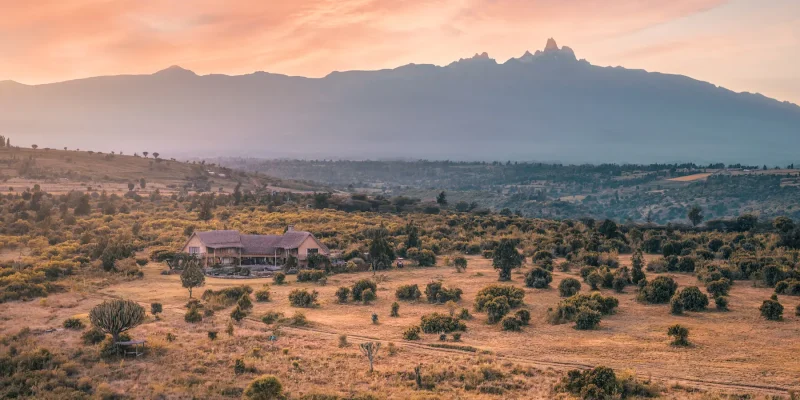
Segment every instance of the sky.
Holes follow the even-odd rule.
[[[767,96],[800,104],[800,0],[287,0],[38,0],[32,1],[0,0],[0,80],[37,84],[101,75],[147,74],[176,64],[199,73],[245,74],[258,71],[317,77],[336,71],[392,68],[410,63],[443,65],[484,51],[500,62],[543,47],[549,36],[597,66],[619,66],[686,75],[737,91],[759,92]]]

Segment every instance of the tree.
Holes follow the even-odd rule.
[[[154,158],[159,159],[157,158],[161,155],[157,152],[154,152],[153,155]]]
[[[411,222],[409,222],[406,227],[407,238],[406,243],[406,248],[416,248],[420,247],[421,243],[419,235],[419,228]]]
[[[372,373],[373,369],[374,358],[377,354],[381,346],[381,342],[366,342],[359,345],[361,352],[368,358],[370,366],[369,372]]]
[[[145,318],[145,309],[136,302],[129,300],[120,300],[119,299],[106,301],[92,308],[89,314],[89,318],[93,326],[105,333],[112,335],[113,341],[116,344],[119,340],[120,334],[134,328],[142,323]]]
[[[207,221],[213,219],[214,196],[213,194],[206,194],[201,197],[200,202],[200,210],[198,213],[198,217],[200,220]]]
[[[693,226],[697,226],[698,225],[703,221],[704,217],[702,213],[702,211],[700,207],[696,205],[695,205],[690,208],[690,209],[687,215],[688,218],[691,222]]]
[[[34,144],[32,144],[31,147],[34,151],[35,150],[38,148],[38,145]]]
[[[129,182],[128,185],[128,187],[129,191],[133,191],[135,188],[135,184],[133,182]]]
[[[141,177],[139,181],[140,188],[145,189],[146,187],[146,181],[144,177]]]
[[[579,292],[581,287],[581,283],[577,279],[573,278],[566,278],[562,280],[558,287],[559,293],[561,297],[569,297],[574,295]]]
[[[774,295],[768,300],[764,300],[760,308],[761,315],[768,320],[774,321],[778,321],[782,320],[783,306],[779,302],[776,295]]]
[[[91,211],[91,207],[89,201],[90,200],[89,195],[83,193],[79,199],[77,205],[74,210],[74,215],[88,215]]]
[[[241,182],[237,182],[237,184],[235,187],[233,194],[234,201],[234,205],[238,205],[241,203],[242,197],[241,186]]]
[[[189,297],[192,298],[192,292],[193,288],[198,287],[204,286],[205,280],[205,276],[200,266],[198,261],[195,259],[188,263],[181,274],[181,278],[182,286],[188,289],[189,293]]]
[[[149,152],[145,151],[141,153],[143,154],[146,159],[149,154]]]
[[[381,269],[388,268],[391,264],[395,257],[393,248],[388,241],[388,232],[382,223],[379,228],[374,231],[372,240],[369,246],[369,253],[374,274],[381,266]]]
[[[516,249],[517,241],[513,239],[501,239],[499,244],[495,250],[493,258],[493,267],[499,271],[499,281],[507,281],[511,280],[511,270],[519,267],[522,265],[523,257]]]
[[[447,196],[444,190],[437,195],[436,201],[440,206],[444,206],[448,204],[447,197]]]

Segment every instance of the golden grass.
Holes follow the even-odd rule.
[[[690,175],[667,179],[668,181],[683,182],[688,182],[700,180],[703,180],[707,178],[713,174],[710,173],[697,173],[699,174],[694,174]]]
[[[243,357],[262,373],[276,373],[291,393],[327,392],[340,394],[374,392],[393,398],[425,398],[405,376],[420,362],[430,374],[448,366],[469,367],[481,359],[508,373],[515,368],[538,368],[533,377],[515,376],[511,381],[520,380],[519,387],[493,397],[443,380],[434,391],[447,398],[553,398],[552,387],[563,369],[586,365],[605,365],[674,383],[710,389],[717,388],[694,380],[729,384],[775,386],[798,390],[800,371],[800,318],[792,314],[800,298],[780,297],[786,310],[784,322],[768,322],[759,317],[758,305],[770,295],[771,289],[753,287],[750,282],[737,282],[731,290],[730,312],[709,311],[672,317],[666,305],[644,305],[635,301],[635,288],[629,286],[623,295],[605,289],[603,294],[619,297],[620,305],[617,314],[604,318],[598,331],[577,331],[569,324],[552,326],[546,322],[547,309],[559,303],[556,287],[561,280],[576,273],[555,272],[551,289],[526,289],[525,303],[532,315],[531,325],[520,333],[502,332],[497,325],[486,325],[486,315],[471,309],[475,293],[498,278],[489,261],[472,256],[465,274],[446,267],[397,270],[384,273],[375,304],[336,304],[334,293],[339,286],[348,286],[372,273],[342,274],[329,277],[327,286],[296,282],[293,276],[288,277],[289,285],[275,286],[270,279],[236,280],[207,278],[205,287],[194,291],[198,297],[204,289],[217,289],[246,283],[257,290],[265,283],[271,284],[272,302],[254,304],[253,317],[236,328],[235,339],[224,334],[230,308],[195,326],[183,321],[188,292],[180,286],[179,275],[160,276],[162,265],[148,264],[143,279],[111,285],[81,299],[72,293],[50,296],[45,304],[9,302],[0,313],[0,333],[9,334],[23,326],[38,328],[59,326],[65,318],[87,312],[93,305],[107,297],[131,298],[144,304],[163,302],[165,320],[149,322],[133,331],[133,337],[146,337],[158,353],[136,361],[124,361],[124,375],[116,368],[95,367],[93,371],[113,388],[128,391],[135,387],[147,398],[164,392],[167,396],[208,395],[228,386],[243,387],[255,375],[236,378],[232,373],[233,359]],[[406,327],[418,324],[422,315],[435,311],[448,312],[444,306],[427,304],[423,298],[417,303],[400,302],[400,318],[390,318],[389,311],[397,286],[416,282],[424,290],[425,283],[438,279],[465,292],[460,304],[474,314],[459,344],[476,347],[489,355],[429,348],[423,345],[440,343],[437,335],[423,335],[423,340],[406,345],[401,336]],[[276,347],[289,352],[272,351],[266,338],[273,330],[257,320],[268,311],[278,311],[290,316],[299,310],[312,322],[311,330],[284,328]],[[320,308],[299,309],[288,306],[287,293],[296,287],[320,291]],[[366,360],[359,354],[356,343],[371,338],[385,342],[373,375],[366,374]],[[692,348],[670,347],[665,329],[676,322],[689,327]],[[76,332],[41,337],[44,343],[69,348],[79,346]],[[685,274],[672,274],[681,286],[697,285],[695,277]],[[386,342],[396,342],[401,352],[391,358],[386,352]],[[702,398],[686,392],[671,390],[670,398]],[[349,335],[350,347],[338,348],[339,334]],[[212,343],[207,338],[207,330],[218,330],[220,339]],[[513,273],[513,285],[522,286],[522,272]],[[171,344],[162,340],[169,331],[179,338]],[[371,324],[372,312],[379,314],[379,325]],[[621,256],[621,263],[629,264],[629,257]],[[547,370],[547,365],[555,366],[559,372]],[[251,355],[258,348],[262,358]],[[69,309],[55,306],[67,302]]]

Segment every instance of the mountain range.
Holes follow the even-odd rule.
[[[613,67],[600,67],[578,58],[573,50],[550,39],[544,49],[499,63],[484,53],[443,66],[411,64],[388,70],[334,72],[322,78],[297,77],[260,72],[237,76],[212,74],[200,76],[177,65],[150,75],[105,76],[41,85],[25,85],[10,81],[0,82],[0,133],[22,146],[85,148],[106,151],[158,151],[166,157],[177,155],[370,159],[391,158],[473,160],[529,160],[569,162],[669,162],[678,161],[774,164],[800,161],[800,106],[749,93],[738,93],[684,76]]]

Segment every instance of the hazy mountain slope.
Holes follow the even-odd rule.
[[[392,70],[343,72],[316,79],[257,73],[242,76],[198,75],[175,66],[152,75],[100,77],[33,87],[0,81],[0,132],[17,139],[20,145],[87,147],[133,150],[146,147],[152,151],[229,155],[369,158],[386,157],[553,160],[572,162],[611,161],[615,162],[708,161],[768,163],[796,161],[800,135],[800,107],[751,94],[739,94],[685,77],[618,68],[601,68],[576,59],[571,49],[548,44],[547,50],[499,64],[484,54],[445,66],[409,65]]]

